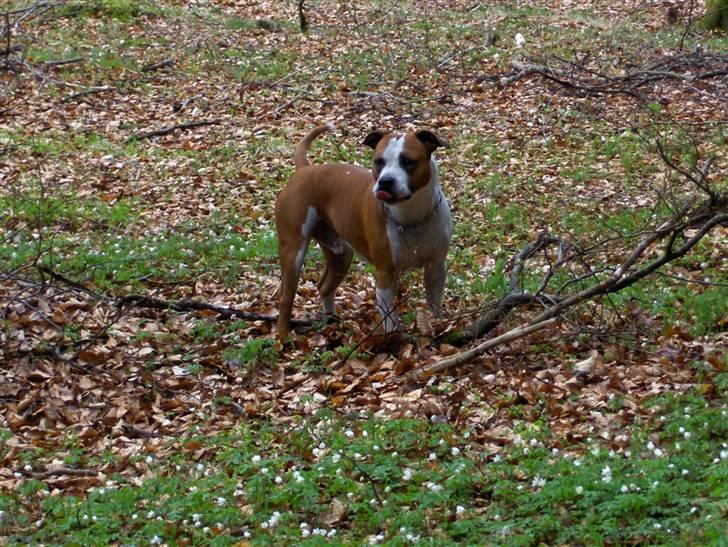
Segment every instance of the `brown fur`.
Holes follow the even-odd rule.
[[[375,266],[377,287],[394,287],[397,276],[387,235],[385,211],[382,202],[374,197],[373,190],[377,174],[363,167],[347,164],[310,165],[306,157],[311,142],[327,130],[329,126],[320,126],[307,134],[297,145],[294,157],[296,169],[288,184],[278,196],[275,208],[275,217],[278,234],[281,280],[278,325],[278,338],[284,341],[290,330],[290,319],[300,273],[297,269],[296,260],[307,241],[302,229],[312,207],[317,212],[318,218],[310,237],[320,243],[326,260],[326,267],[319,283],[319,289],[323,299],[330,298],[347,273],[352,259],[352,249]],[[408,137],[404,152],[418,163],[410,179],[414,189],[427,184],[431,176],[428,146],[417,139]],[[377,133],[371,144],[364,142],[375,149],[375,157],[383,152],[391,136]],[[329,244],[337,236],[349,243],[341,252],[334,252]]]

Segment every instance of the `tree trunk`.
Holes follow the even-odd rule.
[[[298,0],[298,9],[300,29],[301,33],[306,33],[308,29],[308,22],[304,10],[304,6],[305,0]]]
[[[716,29],[721,28],[724,30],[728,31],[728,0],[707,0],[706,11],[703,17],[699,22],[700,26],[706,29]]]

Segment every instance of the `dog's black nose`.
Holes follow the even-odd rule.
[[[389,176],[385,176],[378,179],[377,183],[379,190],[390,191],[393,189],[395,183],[395,179]]]

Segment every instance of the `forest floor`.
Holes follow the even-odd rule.
[[[514,255],[546,231],[582,249],[603,240],[631,241],[696,190],[678,172],[710,162],[710,183],[721,192],[728,187],[728,39],[695,27],[702,3],[570,1],[516,2],[435,1],[306,1],[307,33],[300,32],[296,1],[70,1],[5,3],[0,30],[0,541],[11,543],[265,543],[330,542],[575,544],[594,543],[716,543],[725,539],[728,501],[728,422],[725,418],[728,381],[728,227],[719,224],[686,256],[620,292],[571,309],[553,327],[486,353],[457,368],[424,379],[411,373],[463,349],[447,336],[465,327],[508,291]],[[293,169],[293,147],[307,130],[326,121],[337,127],[312,146],[312,162],[372,162],[362,139],[373,129],[431,128],[450,143],[436,152],[454,227],[443,319],[425,314],[421,274],[404,275],[400,297],[405,333],[389,347],[377,335],[372,268],[357,260],[336,296],[338,320],[317,323],[321,253],[311,246],[295,306],[296,317],[314,320],[281,348],[269,320],[227,319],[211,309],[185,312],[118,303],[131,294],[170,300],[191,299],[263,315],[275,314],[278,279],[273,203]],[[537,72],[519,74],[518,63],[557,67],[561,79],[615,83],[607,91],[564,84]],[[535,306],[514,310],[496,330],[496,335],[522,323]],[[612,248],[592,257],[606,269],[623,257]],[[548,256],[532,261],[532,273],[551,267]],[[671,167],[657,153],[660,142],[677,168]],[[538,285],[540,275],[525,274],[523,286]]]

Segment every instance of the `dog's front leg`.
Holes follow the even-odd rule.
[[[399,322],[398,315],[394,301],[396,288],[396,276],[390,272],[377,272],[376,279],[376,302],[377,308],[382,317],[382,322],[385,333],[390,333],[396,330]]]
[[[442,315],[442,300],[447,276],[446,261],[433,262],[426,265],[424,269],[424,279],[426,294],[427,304],[433,315],[438,316]]]

